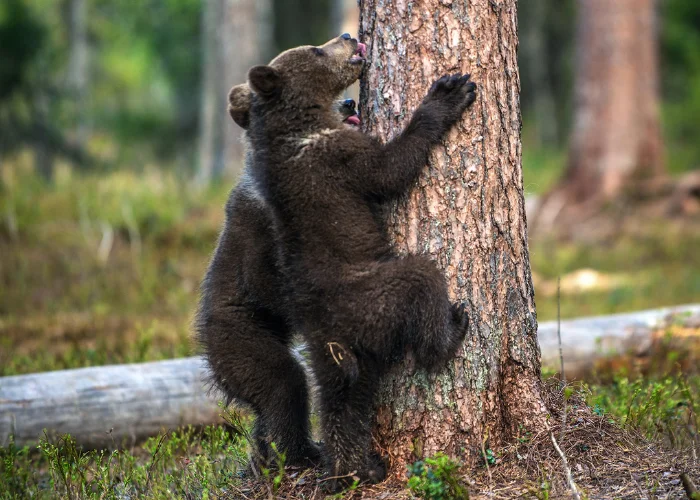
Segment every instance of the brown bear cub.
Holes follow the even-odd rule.
[[[475,86],[466,75],[446,76],[435,82],[403,133],[386,145],[340,122],[333,104],[335,97],[359,77],[364,61],[365,46],[345,34],[319,47],[300,47],[283,53],[266,66],[253,67],[249,73],[250,107],[247,119],[249,151],[247,181],[269,211],[268,225],[245,242],[231,240],[236,223],[229,215],[219,243],[227,255],[216,253],[203,287],[203,303],[198,316],[198,332],[206,347],[214,378],[229,396],[249,404],[257,414],[256,435],[275,442],[291,459],[314,458],[316,449],[308,434],[308,395],[303,370],[290,353],[287,332],[270,335],[284,327],[301,333],[308,344],[311,366],[319,386],[319,403],[324,462],[330,475],[346,485],[354,476],[377,483],[386,473],[383,462],[370,449],[373,400],[382,377],[410,349],[420,367],[439,369],[453,356],[468,328],[463,306],[450,303],[444,277],[429,259],[418,256],[399,258],[392,252],[380,214],[380,204],[404,194],[425,166],[432,146],[438,143],[475,98]],[[245,261],[231,262],[236,251],[249,251],[261,244],[249,261],[277,253],[282,290],[259,283],[269,296],[254,301],[267,305],[250,315],[249,296],[241,292],[249,283],[232,281],[230,267],[247,265]],[[335,343],[351,350],[357,362],[358,378],[349,384],[328,346]],[[275,241],[255,242],[256,236],[273,232]],[[238,323],[245,313],[250,321]]]
[[[281,273],[277,265],[278,255],[270,210],[250,180],[250,165],[247,161],[242,178],[230,194],[226,207],[226,221],[203,283],[196,325],[198,337],[211,370],[212,382],[223,392],[228,404],[235,399],[248,403],[258,416],[253,436],[256,445],[251,457],[257,464],[267,466],[274,457],[268,445],[273,441],[286,451],[286,463],[307,465],[320,459],[318,446],[308,438],[308,389],[302,368],[290,350],[293,332],[287,319]],[[250,90],[246,83],[233,88],[229,95],[229,114],[238,125],[247,130],[249,120]],[[357,362],[352,352],[334,341],[328,354],[335,357],[340,371],[336,373],[338,385],[352,383],[357,376]],[[263,367],[275,361],[281,369],[287,369],[276,382],[281,384],[279,391],[289,390],[287,398],[293,399],[287,407],[283,402],[259,397],[257,391],[272,381]],[[339,121],[355,127],[359,122],[354,100],[348,99],[335,103]],[[271,349],[264,351],[266,343]]]

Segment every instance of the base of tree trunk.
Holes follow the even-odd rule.
[[[575,487],[586,497],[600,499],[627,498],[686,498],[681,473],[695,482],[700,476],[700,463],[678,452],[667,451],[659,444],[650,442],[622,429],[605,415],[597,415],[588,407],[580,394],[576,393],[568,399],[565,409],[563,393],[558,380],[552,378],[544,385],[544,400],[552,417],[546,427],[524,436],[516,443],[502,449],[484,449],[485,459],[474,467],[463,467],[455,476],[468,490],[470,499],[517,498],[574,498],[558,447],[564,454]],[[296,470],[289,468],[282,484],[275,494],[275,498],[324,500],[323,481],[320,470]],[[348,499],[414,499],[407,487],[406,479],[394,478],[378,485],[362,486],[342,497]],[[272,474],[268,483],[262,480],[252,480],[232,488],[232,498],[270,498]]]

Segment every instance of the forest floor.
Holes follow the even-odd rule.
[[[156,169],[139,173],[118,172],[102,176],[76,176],[60,168],[54,186],[48,186],[20,168],[3,170],[0,186],[0,376],[77,367],[172,358],[194,354],[190,328],[199,284],[221,225],[228,186],[221,184],[199,193],[175,176]],[[578,382],[572,398],[586,399],[570,412],[563,443],[575,481],[589,498],[684,498],[679,474],[687,468],[698,484],[698,467],[689,462],[700,446],[698,431],[700,408],[700,366],[677,369],[680,353],[669,352],[660,369],[642,374],[632,366],[615,367]],[[43,443],[40,449],[0,447],[0,498],[213,498],[279,497],[294,483],[300,495],[315,487],[315,477],[296,471],[251,485],[237,475],[245,461],[245,438],[228,427],[173,430],[130,449],[81,452],[69,438]],[[532,240],[531,255],[539,321],[556,317],[556,279],[562,277],[561,309],[563,318],[620,312],[697,302],[700,296],[700,234],[662,221],[645,221],[633,231],[593,244]],[[561,479],[561,467],[547,434],[532,437],[526,461],[522,448],[492,450],[492,464],[459,478],[477,497],[510,498],[516,493],[535,498],[561,498],[568,489]],[[375,494],[375,498],[399,498],[385,486],[346,493],[346,497]],[[410,494],[401,483],[402,495]]]

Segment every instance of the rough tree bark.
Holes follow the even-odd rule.
[[[657,46],[656,0],[578,0],[578,19],[574,115],[567,170],[560,184],[546,197],[539,211],[537,224],[543,223],[546,228],[557,221],[567,225],[570,218],[566,214],[580,217],[590,210],[594,212],[605,203],[628,195],[642,187],[646,190],[664,175],[662,139],[659,116],[659,88]]]
[[[227,112],[227,96],[231,86],[246,81],[248,69],[256,64],[264,63],[270,55],[271,37],[271,0],[205,0],[202,19],[203,59],[203,82],[200,124],[199,165],[197,178],[201,185],[221,176],[225,172],[235,177],[243,165],[243,145],[241,141],[241,129],[234,124]]]
[[[366,131],[388,139],[399,133],[435,79],[446,73],[470,72],[479,86],[476,103],[433,154],[429,165],[409,197],[391,210],[389,228],[399,252],[427,253],[445,270],[453,298],[466,301],[470,319],[469,335],[454,360],[440,376],[411,375],[403,366],[384,384],[375,428],[378,444],[392,456],[391,471],[403,475],[406,463],[442,451],[471,465],[480,458],[482,443],[494,448],[524,431],[541,429],[547,414],[541,395],[540,354],[536,338],[537,324],[529,260],[521,162],[521,153],[516,0],[419,0],[412,2],[385,0],[361,1],[361,38],[368,44],[370,61],[361,88],[362,114]]]

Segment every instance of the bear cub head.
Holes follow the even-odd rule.
[[[285,51],[267,65],[255,66],[248,72],[248,82],[254,94],[267,103],[287,103],[294,102],[296,106],[330,106],[340,93],[359,78],[364,64],[367,50],[365,45],[359,42],[346,33],[320,46],[302,46]]]

